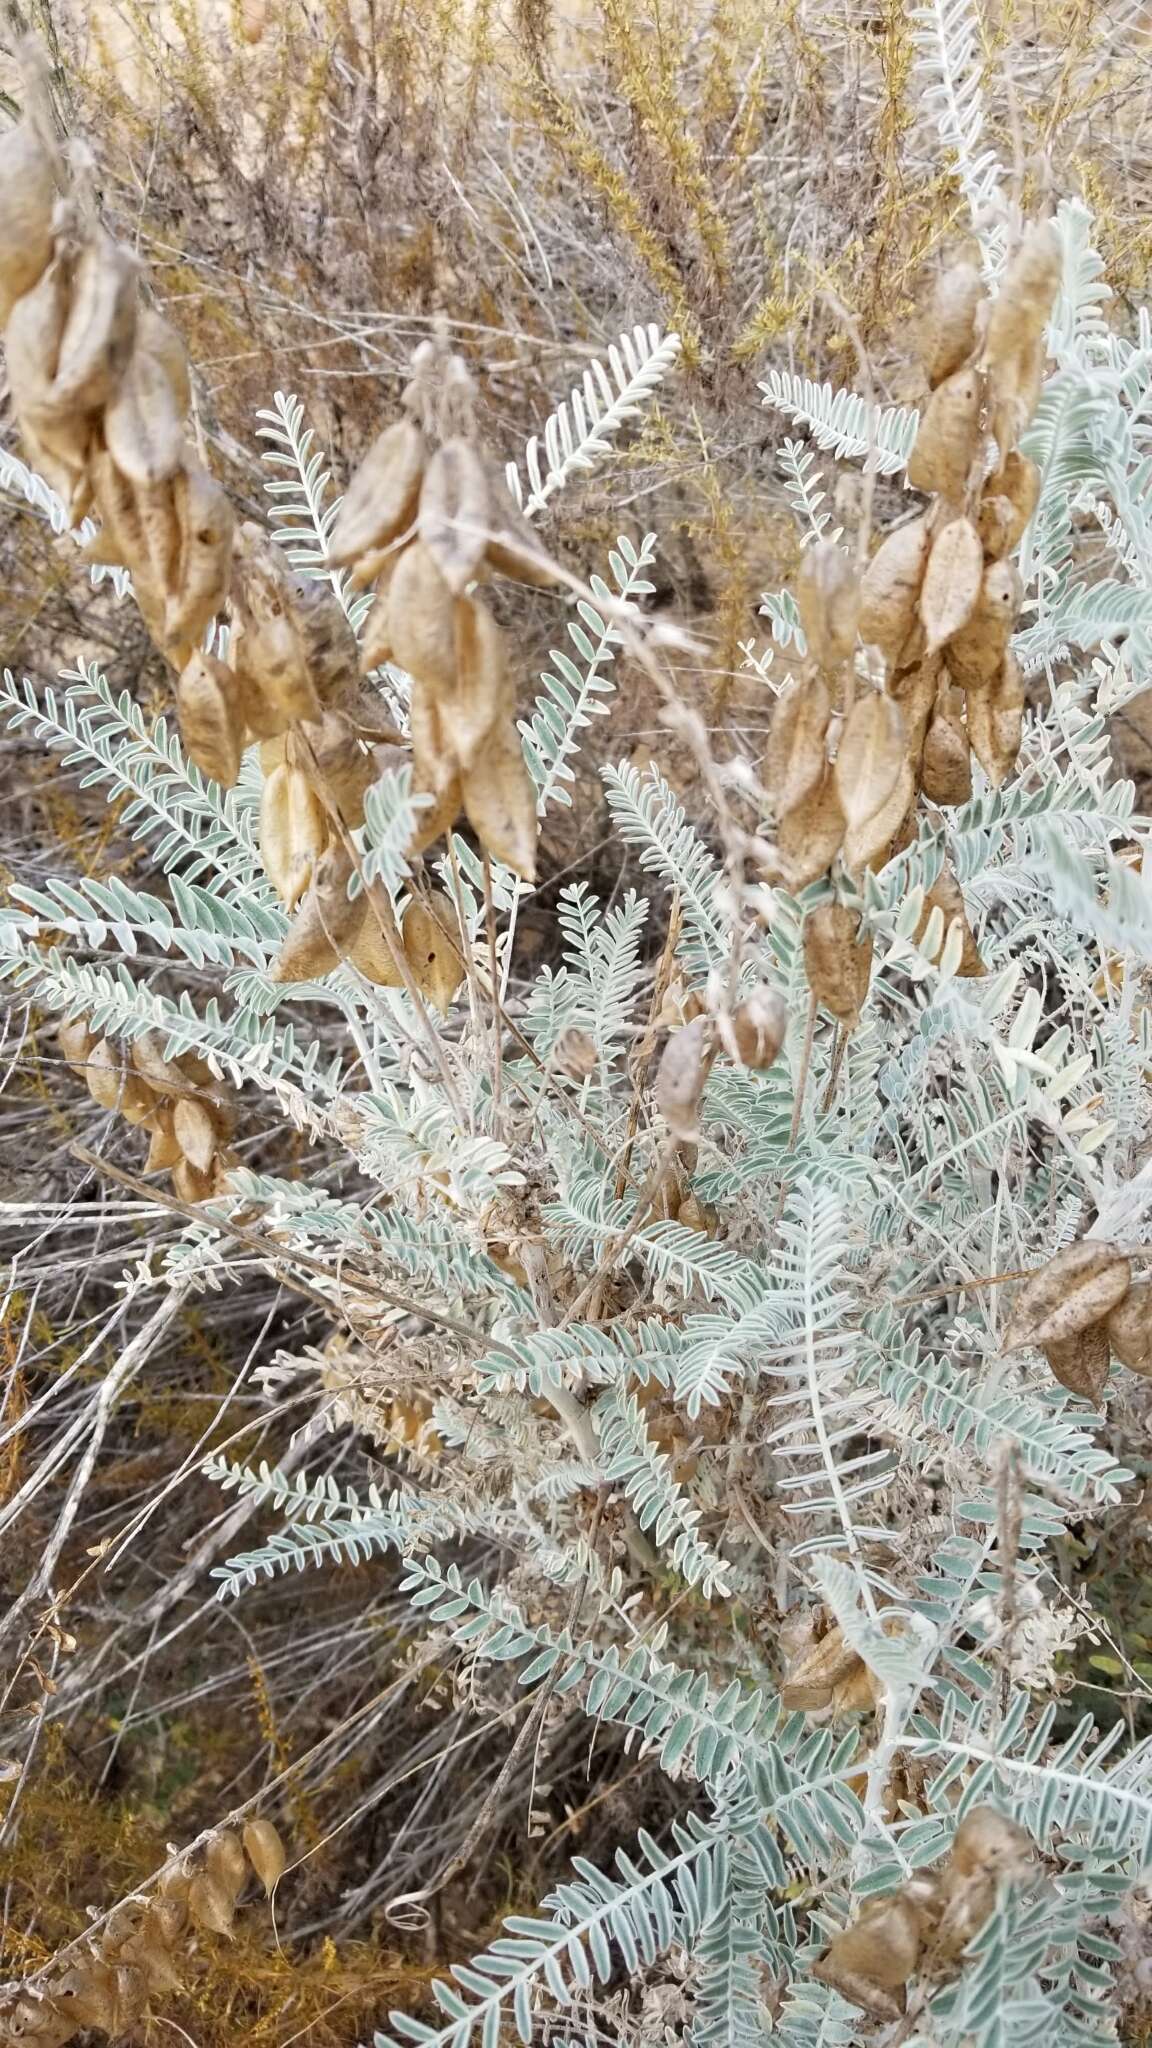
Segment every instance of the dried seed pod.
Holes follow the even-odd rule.
[[[960,963],[956,971],[960,978],[981,977],[986,971],[968,919],[962,891],[951,868],[945,866],[932,888],[926,893],[923,917],[915,935],[918,942],[922,938],[933,909],[939,909],[945,921],[946,929],[957,922],[961,929],[962,949]]]
[[[711,1019],[702,1014],[670,1034],[659,1062],[654,1087],[655,1105],[673,1137],[682,1141],[690,1141],[699,1135],[699,1110],[711,1063],[710,1052],[712,1033]]]
[[[787,1006],[778,992],[766,984],[754,989],[728,1013],[722,1014],[718,1020],[722,1039],[726,1049],[734,1060],[753,1071],[767,1069],[775,1062],[784,1043],[788,1022]]]
[[[207,1174],[210,1170],[218,1148],[219,1137],[215,1121],[208,1107],[194,1096],[184,1096],[176,1102],[173,1111],[173,1126],[175,1137],[185,1158],[199,1172]]]
[[[906,732],[901,707],[888,695],[872,692],[857,699],[848,716],[841,735],[834,766],[836,789],[849,831],[875,816],[887,803],[897,785],[906,760]]]
[[[89,1055],[98,1042],[98,1035],[93,1032],[84,1018],[61,1022],[57,1033],[58,1043],[63,1057],[73,1071],[85,1078]]]
[[[283,1842],[278,1830],[271,1822],[263,1818],[253,1818],[245,1822],[243,1830],[243,1845],[254,1870],[264,1888],[266,1895],[271,1895],[284,1871],[287,1859]]]
[[[904,1988],[916,1968],[922,1945],[922,1931],[915,1905],[901,1892],[867,1903],[857,1920],[835,1937],[824,1955],[813,1967],[813,1976],[840,1991],[841,1995],[862,2009],[884,2019],[896,2017],[904,2010]]]
[[[463,808],[474,831],[491,859],[505,864],[523,880],[530,882],[534,879],[537,836],[536,790],[526,766],[518,732],[511,723],[492,732],[460,779]]]
[[[132,355],[136,327],[139,266],[134,256],[119,244],[100,226],[85,240],[72,271],[69,309],[60,343],[58,359],[47,404],[54,413],[93,412],[105,407],[114,398]]]
[[[451,737],[456,760],[462,773],[471,769],[481,749],[499,725],[512,726],[516,699],[507,666],[503,633],[484,606],[474,599],[461,599],[456,606],[457,683],[450,715]]]
[[[156,355],[137,346],[103,415],[103,432],[108,449],[121,472],[132,482],[149,485],[173,478],[181,466],[184,450],[182,419],[166,368]]]
[[[488,478],[480,455],[468,439],[458,436],[444,442],[429,461],[420,494],[418,528],[421,543],[428,549],[452,593],[459,596],[477,575],[489,541],[494,535]]]
[[[1109,1313],[1106,1323],[1107,1338],[1111,1348],[1120,1363],[1139,1376],[1152,1378],[1152,1281],[1145,1279],[1134,1282],[1126,1296]]]
[[[179,1199],[190,1205],[196,1205],[209,1199],[215,1191],[212,1170],[205,1171],[195,1166],[183,1154],[172,1168],[171,1178],[174,1192]]]
[[[379,921],[370,904],[359,928],[352,939],[345,956],[347,962],[369,981],[378,986],[398,988],[404,986],[404,976],[381,930]],[[397,933],[395,941],[398,950],[402,951]]]
[[[834,1715],[874,1711],[883,1698],[879,1682],[868,1666],[861,1661],[856,1669],[846,1677],[834,1684],[831,1690],[830,1705]]]
[[[316,979],[332,971],[342,957],[351,957],[357,936],[369,911],[364,893],[351,900],[347,888],[354,868],[344,846],[334,841],[317,860],[310,883],[272,968],[271,979],[278,983],[295,983]]]
[[[134,593],[150,630],[154,619],[162,635],[164,631],[164,604],[161,592],[156,587],[143,533],[137,495],[102,447],[94,446],[89,459],[89,469],[97,513],[101,522],[102,556],[128,568],[132,574]]]
[[[204,1931],[231,1939],[235,1907],[227,1891],[205,1871],[192,1879],[188,1894],[188,1905],[192,1919]]]
[[[1035,1866],[1035,1845],[1025,1829],[990,1806],[980,1805],[970,1809],[959,1824],[948,1858],[948,1874],[961,1877],[992,1874],[1020,1878]]]
[[[921,752],[929,721],[936,705],[941,668],[940,656],[927,657],[894,675],[889,685],[889,691],[899,704],[905,721],[906,745],[909,759],[915,761]]]
[[[1108,1378],[1110,1359],[1109,1342],[1104,1325],[1095,1325],[1063,1340],[1050,1342],[1041,1347],[1052,1374],[1061,1385],[1086,1398],[1096,1407],[1101,1406]]]
[[[1062,278],[1063,258],[1059,235],[1053,223],[1043,223],[1030,228],[1005,270],[1000,287],[990,307],[983,353],[984,364],[994,372],[1013,364],[1042,337]]]
[[[967,733],[957,712],[950,704],[937,709],[925,737],[920,768],[921,791],[929,801],[942,805],[966,804],[972,793],[971,755]]]
[[[1059,1344],[1107,1317],[1128,1292],[1132,1278],[1129,1260],[1111,1245],[1088,1239],[1067,1246],[1027,1279],[1018,1293],[1003,1339],[1003,1350]]]
[[[204,651],[197,651],[183,669],[177,686],[176,699],[181,739],[187,754],[205,776],[229,789],[236,783],[246,733],[236,677],[226,664]]]
[[[774,803],[777,816],[782,817],[803,801],[819,786],[826,769],[825,741],[831,713],[831,702],[827,686],[818,675],[790,682],[777,700],[768,739],[763,770],[764,783]]]
[[[231,505],[222,487],[200,465],[186,460],[173,482],[173,500],[178,529],[178,556],[175,571],[175,588],[170,592],[166,612],[166,630],[172,642],[200,641],[227,598],[232,563],[234,520]]]
[[[393,659],[393,648],[391,626],[391,589],[393,574],[400,557],[394,551],[384,559],[376,579],[376,591],[372,606],[363,625],[359,657],[359,666],[362,673],[368,674]]]
[[[182,667],[193,651],[191,644],[174,644],[168,630],[168,615],[179,572],[180,534],[173,483],[169,480],[155,485],[129,485],[135,503],[143,545],[148,595],[146,600],[137,589],[141,612],[157,645],[168,654],[175,654],[175,666]]]
[[[863,1664],[859,1654],[847,1641],[837,1624],[803,1650],[789,1667],[780,1690],[781,1705],[787,1711],[815,1712],[823,1710],[831,1704],[833,1688],[850,1677]]]
[[[935,653],[968,623],[980,597],[984,572],[983,549],[978,532],[970,520],[964,517],[953,519],[939,529],[931,547],[920,595],[920,615],[925,628],[928,654]]]
[[[150,1138],[149,1150],[142,1170],[146,1175],[175,1167],[184,1156],[176,1134],[172,1109],[168,1107],[160,1107],[149,1124]]]
[[[55,255],[34,286],[14,303],[4,333],[7,372],[14,404],[19,413],[41,413],[49,406],[71,301],[71,269],[64,255]]]
[[[1012,500],[1005,495],[990,492],[986,485],[978,508],[977,523],[986,558],[993,561],[998,560],[1009,554],[1020,538],[1026,522],[1021,521]]]
[[[242,1890],[247,1878],[247,1862],[240,1836],[231,1828],[213,1829],[204,1846],[206,1872],[233,1898]]]
[[[117,1106],[119,1112],[131,1126],[149,1125],[159,1108],[158,1099],[150,1087],[135,1073],[128,1069],[125,1074],[120,1097]]]
[[[175,328],[153,307],[141,305],[138,310],[134,354],[145,352],[154,359],[166,376],[180,419],[185,419],[191,408],[192,391],[188,356],[183,342]]]
[[[306,735],[314,755],[318,772],[326,788],[335,799],[345,823],[354,829],[364,822],[364,794],[380,774],[380,765],[374,753],[362,745],[352,719],[342,711],[325,711],[319,726],[306,726]],[[274,748],[281,742],[271,741],[264,744]]]
[[[768,879],[777,881],[794,894],[827,872],[843,841],[846,823],[832,770],[828,768],[818,786],[780,820],[776,835],[777,869],[769,871]]]
[[[102,1038],[90,1049],[85,1067],[84,1078],[90,1094],[99,1107],[115,1111],[120,1105],[124,1079],[124,1062],[121,1050],[106,1038]]]
[[[999,788],[1015,763],[1021,742],[1023,711],[1024,683],[1014,657],[1009,652],[1005,656],[998,675],[988,688],[968,690],[967,727],[970,744],[994,788]]]
[[[896,661],[901,655],[916,624],[918,599],[929,551],[929,534],[926,519],[922,516],[889,533],[872,559],[862,579],[860,598],[859,635],[864,645],[876,647],[887,661]]]
[[[345,698],[357,682],[360,658],[354,634],[343,606],[326,580],[296,577],[291,585],[291,613],[303,650],[306,668],[317,695],[325,705]]]
[[[960,369],[973,352],[976,344],[977,317],[985,296],[983,280],[977,268],[967,262],[949,266],[938,278],[932,306],[921,343],[921,355],[929,384],[934,387]]]
[[[430,890],[426,902],[414,896],[405,910],[402,923],[403,949],[417,986],[441,1013],[446,1013],[465,976],[464,960],[458,943],[459,921],[454,905],[442,891]]]
[[[454,599],[450,588],[430,550],[420,542],[404,550],[393,569],[389,590],[388,626],[394,662],[431,689],[447,693],[455,686],[457,667]]]
[[[988,492],[1006,497],[1011,503],[1019,526],[1018,539],[1035,512],[1039,499],[1041,487],[1041,473],[1035,462],[1015,449],[1010,449],[1005,455],[998,470],[989,479],[985,487]]]
[[[261,857],[265,870],[288,910],[293,909],[309,884],[314,866],[327,842],[327,827],[323,810],[304,772],[284,762],[267,777],[262,794],[259,839]]]
[[[23,120],[0,137],[0,326],[6,324],[15,302],[35,287],[47,268],[53,254],[53,210],[57,195],[52,159],[31,122]]]
[[[915,801],[915,778],[911,763],[906,756],[901,761],[896,780],[884,804],[874,813],[846,831],[841,850],[842,862],[851,874],[858,874],[866,867],[879,868],[890,858],[893,846]]]
[[[328,562],[333,568],[354,563],[370,551],[386,546],[411,527],[416,518],[427,455],[423,434],[411,420],[402,417],[383,431],[372,444],[353,476],[337,517],[328,546]]]
[[[983,573],[976,602],[966,624],[949,639],[946,654],[949,669],[955,679],[969,689],[979,688],[991,681],[1002,665],[1022,598],[1020,574],[1013,563],[1002,560],[992,562]]]
[[[796,587],[796,599],[810,657],[822,668],[833,668],[852,657],[855,647],[860,600],[858,580],[853,563],[835,543],[821,541],[809,548],[803,557]]]
[[[163,1051],[163,1042],[157,1032],[147,1032],[133,1040],[131,1047],[132,1062],[140,1074],[160,1095],[175,1096],[190,1092],[191,1084],[182,1067],[177,1062],[166,1057]]]
[[[974,369],[962,369],[947,377],[933,392],[925,409],[908,463],[907,478],[912,487],[939,495],[954,503],[962,499],[980,443],[980,420],[983,397],[982,380]]]
[[[530,523],[512,496],[498,468],[490,463],[486,465],[489,499],[488,513],[494,535],[485,549],[485,565],[492,571],[533,587],[544,588],[553,586],[562,579],[557,566],[546,553]]]
[[[320,720],[322,707],[310,675],[294,611],[293,577],[281,552],[254,523],[244,521],[234,537],[232,664],[244,683],[257,690],[288,719]]]
[[[825,902],[806,917],[803,929],[804,962],[810,990],[848,1030],[854,1029],[867,994],[871,969],[873,942],[869,934],[860,943],[861,915],[840,902]]]
[[[74,2029],[93,2027],[114,2035],[120,2030],[120,2019],[115,1968],[94,1956],[85,1956],[56,1979],[51,1987],[53,2000]]]

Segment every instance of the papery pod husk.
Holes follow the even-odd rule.
[[[182,1156],[173,1166],[171,1175],[173,1190],[179,1199],[190,1205],[198,1204],[209,1199],[214,1191],[214,1178],[212,1169],[205,1171],[195,1166],[186,1157]]]
[[[161,1095],[174,1096],[192,1091],[192,1085],[181,1063],[167,1057],[163,1051],[163,1042],[160,1033],[149,1031],[132,1040],[130,1051],[133,1064],[142,1077]]]
[[[456,605],[456,628],[457,682],[449,714],[453,749],[461,772],[471,770],[481,749],[498,726],[510,727],[514,722],[515,694],[507,663],[504,636],[489,612],[477,600],[465,598]]]
[[[459,921],[455,907],[449,897],[439,890],[429,890],[426,900],[413,896],[404,913],[401,929],[403,949],[415,982],[421,993],[442,1013],[446,1013],[465,978],[465,964],[459,942]]]
[[[360,673],[369,674],[394,658],[391,625],[391,589],[393,576],[401,555],[393,552],[384,561],[377,575],[375,596],[362,628],[359,658]]]
[[[170,637],[177,641],[200,641],[227,600],[231,573],[235,522],[230,501],[220,484],[196,462],[187,459],[173,481],[172,491],[178,534],[174,587],[170,592],[165,618]]]
[[[969,802],[972,793],[971,751],[966,730],[954,704],[947,702],[938,705],[925,737],[920,764],[920,785],[923,795],[932,803],[951,806]]]
[[[598,1058],[595,1043],[591,1035],[580,1027],[570,1026],[560,1032],[549,1055],[549,1065],[564,1078],[577,1082],[585,1081],[597,1070]]]
[[[949,265],[939,276],[921,343],[921,355],[928,382],[934,388],[966,364],[976,345],[978,315],[985,298],[985,287],[979,270],[969,262]]]
[[[928,654],[936,653],[967,625],[979,601],[984,573],[983,549],[977,528],[965,517],[952,519],[939,529],[932,543],[920,595],[920,615],[925,628]]]
[[[1008,555],[1020,539],[1025,524],[1012,501],[1007,495],[991,492],[986,485],[978,507],[977,524],[986,558],[992,561],[999,560]]]
[[[94,1956],[88,1956],[70,1966],[52,1985],[53,2000],[75,2028],[94,2027],[113,2035],[119,2030],[119,2011],[115,1968]]]
[[[17,300],[37,286],[53,255],[53,212],[57,195],[52,159],[31,122],[24,119],[0,137],[0,327],[6,324]]]
[[[293,909],[309,884],[314,866],[328,839],[325,815],[304,771],[285,762],[266,777],[261,800],[259,840],[261,858],[265,871],[288,909]]]
[[[6,369],[13,403],[18,413],[41,411],[47,416],[71,301],[71,265],[66,255],[56,254],[33,287],[14,303],[4,333]]]
[[[670,1034],[658,1065],[654,1086],[655,1105],[673,1138],[689,1142],[698,1135],[700,1106],[709,1071],[708,1050],[712,1034],[711,1019],[702,1015]]]
[[[238,693],[247,736],[261,743],[261,766],[266,777],[283,758],[287,737],[293,721],[268,698],[246,666],[244,658],[244,626],[234,621],[231,630],[229,644],[229,660],[237,680]],[[276,745],[281,750],[277,760],[265,761],[263,749],[267,745]]]
[[[1108,1378],[1110,1359],[1109,1342],[1104,1325],[1099,1324],[1063,1340],[1050,1342],[1040,1347],[1054,1378],[1067,1389],[1089,1400],[1095,1408],[1101,1406]]]
[[[196,1925],[206,1932],[231,1939],[235,1908],[233,1901],[226,1890],[206,1871],[191,1879],[188,1895],[188,1905],[191,1916]]]
[[[57,1037],[61,1053],[69,1067],[83,1078],[85,1074],[88,1057],[99,1040],[98,1034],[93,1032],[86,1019],[80,1018],[73,1020],[65,1020],[58,1026]]]
[[[914,770],[906,756],[900,764],[896,780],[884,804],[871,816],[846,831],[841,850],[842,861],[850,873],[858,876],[865,867],[879,868],[890,858],[892,845],[902,828],[916,793]]]
[[[896,2020],[906,2011],[906,1983],[915,1969],[921,1948],[920,1925],[914,1907],[898,1895],[894,1899],[872,1901],[873,1910],[864,1909],[859,1919],[834,1938],[827,1951],[812,1967],[813,1977],[839,1991],[847,2001],[879,2019]]]
[[[908,463],[907,480],[914,488],[938,494],[951,504],[962,500],[980,443],[980,419],[983,400],[983,381],[974,369],[960,369],[944,379],[932,393],[922,418]]]
[[[724,1047],[733,1059],[750,1070],[761,1071],[770,1067],[778,1057],[786,1038],[788,1023],[787,1005],[778,991],[765,984],[750,991],[732,1010],[717,1019]]]
[[[810,658],[823,668],[834,668],[850,658],[855,650],[860,597],[856,566],[836,543],[822,540],[809,548],[803,557],[797,579],[795,596]]]
[[[483,848],[492,861],[501,862],[527,883],[535,880],[538,828],[536,791],[524,759],[519,733],[510,720],[507,726],[495,729],[476,753],[470,767],[459,776],[464,811]]]
[[[183,420],[165,366],[155,355],[137,346],[102,417],[105,444],[121,472],[134,483],[153,484],[172,479],[181,467],[184,454]]]
[[[271,1895],[286,1867],[287,1858],[283,1841],[277,1828],[265,1818],[255,1817],[245,1822],[242,1836],[243,1846],[266,1895]]]
[[[334,567],[351,565],[371,551],[386,546],[411,527],[416,517],[427,457],[424,435],[412,421],[402,417],[385,429],[371,445],[354,474],[339,511],[328,546],[328,563]]]
[[[37,415],[16,409],[16,421],[25,455],[30,467],[49,484],[63,504],[71,527],[77,527],[91,509],[94,500],[88,464],[95,441],[93,422],[80,417],[61,422],[44,423]],[[98,559],[82,551],[86,559]]]
[[[175,1167],[183,1157],[182,1149],[175,1132],[173,1112],[171,1106],[166,1105],[158,1109],[148,1125],[150,1136],[149,1150],[142,1169],[145,1175]]]
[[[47,404],[54,413],[93,412],[104,409],[115,396],[132,356],[137,321],[139,266],[135,257],[98,225],[84,243],[71,270],[69,306]]]
[[[309,671],[295,613],[294,578],[283,554],[253,522],[244,521],[235,533],[233,545],[232,601],[234,623],[241,628],[232,648],[233,665],[275,708],[290,719],[319,720],[322,708]]]
[[[1007,651],[1022,597],[1021,577],[1013,562],[1002,560],[992,562],[983,573],[978,597],[967,624],[949,639],[946,650],[948,667],[955,680],[968,689],[986,687],[1000,669]]]
[[[777,827],[775,843],[778,866],[768,871],[767,878],[782,885],[794,894],[827,872],[843,841],[846,823],[831,768],[827,768],[820,784],[781,819]]]
[[[365,979],[380,987],[400,988],[405,985],[403,972],[389,948],[372,905],[369,903],[362,921],[352,940],[344,957]],[[394,943],[402,953],[403,948],[397,931]]]
[[[1047,340],[1042,333],[1011,362],[991,375],[989,381],[992,436],[1002,457],[1012,450],[1033,419],[1043,387],[1047,366]]]
[[[213,1829],[204,1845],[205,1868],[208,1874],[234,1899],[242,1889],[247,1879],[248,1867],[241,1838],[231,1827]]]
[[[809,796],[821,782],[826,770],[825,742],[832,709],[828,688],[819,675],[791,681],[776,700],[761,775],[778,817],[782,817]]]
[[[201,1173],[209,1173],[220,1142],[220,1134],[214,1116],[206,1104],[193,1096],[185,1096],[176,1101],[173,1108],[173,1129],[182,1153],[191,1166]]]
[[[162,593],[155,585],[150,558],[145,543],[136,494],[103,447],[95,446],[91,452],[88,465],[101,532],[103,558],[125,566],[132,575],[134,595],[147,622],[154,618],[164,631],[164,602]]]
[[[986,970],[968,919],[962,890],[952,870],[945,866],[931,889],[926,892],[923,917],[915,935],[918,942],[922,937],[933,909],[938,908],[944,918],[946,928],[957,921],[961,927],[962,951],[957,973],[959,978],[976,978],[985,975]]]
[[[1063,257],[1059,234],[1052,223],[1040,223],[1029,229],[1005,270],[989,311],[981,361],[994,373],[1012,366],[1043,337],[1063,275]]]
[[[328,710],[318,726],[310,725],[304,730],[324,786],[335,800],[345,824],[352,828],[358,828],[364,821],[364,799],[366,791],[378,777],[380,768],[374,753],[362,745],[351,717],[343,712]],[[278,742],[272,741],[265,743],[273,748]]]
[[[421,542],[403,550],[392,573],[389,589],[389,630],[393,661],[430,690],[447,693],[455,687],[457,669],[455,598],[432,553]]]
[[[353,864],[342,843],[333,842],[318,859],[311,881],[272,968],[271,979],[278,983],[296,983],[316,979],[332,971],[343,957],[352,958],[360,929],[370,912],[365,894],[350,899],[347,888],[353,872]]]
[[[929,531],[923,515],[888,534],[873,557],[862,578],[858,630],[863,645],[876,647],[886,660],[893,663],[900,657],[917,622],[919,594],[929,553]]]
[[[1006,1352],[1025,1346],[1040,1347],[1063,1342],[1106,1318],[1128,1292],[1132,1277],[1129,1260],[1113,1246],[1087,1238],[1064,1248],[1025,1281],[1018,1293],[1003,1338],[1002,1349]]]
[[[226,664],[204,650],[198,650],[184,668],[177,683],[176,700],[181,739],[186,753],[207,778],[231,789],[238,777],[245,736],[245,725],[236,677]]]
[[[971,747],[994,788],[999,788],[1015,764],[1021,745],[1024,685],[1015,659],[1010,652],[1004,658],[999,674],[990,687],[968,691],[966,724]]]
[[[1142,1377],[1152,1378],[1152,1281],[1142,1279],[1134,1282],[1125,1298],[1111,1310],[1106,1321],[1107,1340],[1118,1361],[1129,1370]]]
[[[489,481],[484,462],[474,445],[462,435],[447,439],[429,461],[420,493],[418,527],[420,542],[429,552],[453,594],[459,596],[478,573],[494,528]]]
[[[173,1957],[171,1945],[163,1936],[160,1920],[155,1913],[149,1915],[140,1931],[127,1945],[124,1951],[125,1960],[141,1972],[149,1995],[167,1996],[182,1990],[183,1976]]]
[[[780,1700],[785,1711],[819,1711],[831,1705],[833,1688],[851,1676],[863,1664],[859,1654],[847,1641],[839,1625],[834,1625],[798,1655],[787,1671],[781,1687]]]
[[[106,1110],[115,1110],[119,1108],[124,1079],[125,1066],[122,1050],[107,1038],[101,1038],[89,1051],[84,1070],[84,1078],[90,1094],[98,1106]]]
[[[414,793],[430,796],[433,802],[417,814],[409,852],[421,852],[454,824],[462,805],[462,790],[447,718],[434,692],[429,690],[419,676],[413,676],[410,703],[410,731],[412,751],[412,785]]]
[[[861,1661],[857,1669],[832,1686],[830,1704],[834,1716],[865,1712],[874,1712],[881,1701],[882,1694],[879,1682],[866,1664]]]
[[[848,835],[882,811],[897,786],[906,758],[906,729],[900,705],[886,694],[870,692],[858,698],[848,715],[841,734],[834,766],[837,794],[846,819]]]
[[[925,656],[913,665],[898,671],[890,681],[889,692],[899,704],[904,718],[908,757],[912,760],[918,759],[937,698],[942,665],[940,656]]]
[[[1036,1844],[1024,1828],[989,1805],[980,1805],[969,1809],[959,1824],[947,1860],[948,1875],[963,1877],[979,1874],[1020,1878],[1035,1866]]]
[[[1042,480],[1040,470],[1036,462],[1013,447],[1004,456],[999,468],[985,483],[985,492],[1006,497],[1012,505],[1019,526],[1018,539],[1033,516],[1039,501]]]
[[[383,547],[372,549],[358,559],[347,571],[347,586],[350,592],[359,593],[379,583],[382,578],[390,577],[391,571],[405,543],[400,539]]]
[[[563,579],[557,564],[547,555],[534,529],[513,497],[497,467],[489,461],[486,466],[489,498],[488,510],[493,532],[485,551],[485,566],[492,572],[536,588],[553,587]]]
[[[805,919],[803,930],[804,962],[811,993],[849,1030],[855,1028],[868,990],[874,944],[869,934],[860,944],[861,915],[840,902],[828,902],[818,905]]]
[[[133,1127],[149,1124],[158,1111],[159,1101],[155,1093],[143,1079],[130,1068],[126,1068],[120,1099],[116,1105],[118,1112]]]
[[[316,693],[323,704],[330,705],[344,700],[358,683],[360,655],[354,634],[342,604],[326,580],[296,577],[292,586],[292,616],[302,645],[307,670]]]

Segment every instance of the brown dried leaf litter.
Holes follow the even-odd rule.
[[[1035,409],[1043,369],[1045,327],[1060,279],[1059,239],[1050,224],[1028,230],[993,299],[973,267],[960,264],[943,273],[920,351],[931,390],[908,465],[908,481],[931,497],[928,508],[887,534],[861,575],[835,543],[820,541],[805,555],[795,593],[807,646],[804,672],[780,694],[762,772],[775,815],[775,845],[764,878],[795,893],[824,877],[853,889],[865,869],[881,867],[914,837],[918,799],[944,807],[970,799],[974,757],[995,788],[1012,772],[1020,746],[1025,686],[1009,647],[1022,596],[1019,574],[1009,559],[1036,507],[1040,475],[1015,444]],[[870,960],[856,912],[837,902],[809,913],[805,946],[812,991],[848,1029],[855,1022],[867,991]],[[961,974],[984,972],[956,879],[948,874],[931,893],[921,930],[935,907],[962,935]],[[857,648],[869,649],[884,666],[879,688],[857,673]]]
[[[91,1934],[76,1942],[47,1971],[0,2003],[0,2029],[5,2040],[19,2041],[26,2048],[60,2048],[82,2029],[93,2028],[113,2038],[126,2037],[147,2024],[156,2001],[182,1989],[200,1935],[230,1939],[240,1897],[253,1873],[270,1896],[287,1865],[284,1845],[277,1829],[268,1819],[248,1819],[239,1835],[229,1827],[215,1828],[162,1871],[154,1895],[136,1895],[119,1903]]]

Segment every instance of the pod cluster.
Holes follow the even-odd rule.
[[[955,1974],[964,1950],[991,1914],[1001,1881],[1021,1881],[1035,1866],[1034,1844],[1024,1829],[989,1806],[975,1806],[961,1820],[947,1857],[934,1868],[917,1872],[895,1892],[868,1901],[856,1920],[837,1935],[813,1969],[813,1975],[864,2011],[884,2020],[898,2019],[906,2010],[907,1984],[916,1973],[937,1979]]]
[[[795,892],[829,874],[837,860],[849,880],[882,865],[911,840],[919,799],[946,807],[971,798],[973,756],[996,788],[1016,764],[1026,689],[1010,645],[1023,590],[1011,557],[1038,503],[1040,474],[1016,444],[1034,412],[1043,380],[1046,326],[1061,276],[1061,244],[1047,224],[1028,231],[992,298],[975,268],[959,264],[941,277],[922,353],[930,390],[908,466],[908,482],[931,496],[928,508],[886,536],[861,576],[837,545],[820,542],[805,555],[795,595],[808,649],[805,671],[781,693],[762,771],[776,822],[765,878]],[[808,915],[804,937],[810,984],[821,1001],[850,1029],[870,981],[870,945],[861,942],[859,913],[828,902]],[[955,879],[947,870],[925,903],[925,923],[935,909],[962,931],[961,975],[984,972]],[[882,663],[883,681],[862,689],[855,667],[861,647]]]
[[[63,1057],[85,1083],[94,1102],[149,1132],[149,1148],[144,1167],[146,1174],[170,1169],[173,1190],[180,1199],[193,1204],[226,1191],[232,1156],[227,1147],[235,1119],[208,1064],[192,1053],[167,1057],[157,1033],[145,1033],[125,1049],[97,1032],[82,1018],[60,1024],[58,1038]]]
[[[1129,1258],[1109,1243],[1085,1239],[1064,1248],[1025,1281],[1017,1296],[1003,1338],[1005,1351],[1028,1347],[1041,1349],[1057,1382],[1098,1405],[1103,1397],[1112,1358],[1140,1377],[1152,1379],[1152,1280],[1134,1278]]]
[[[148,2019],[155,2000],[180,1991],[197,1934],[230,1938],[238,1900],[252,1873],[270,1895],[286,1866],[285,1850],[277,1828],[265,1819],[246,1822],[240,1835],[228,1828],[217,1828],[165,1869],[155,1896],[133,1896],[121,1902],[85,1942],[74,1944],[65,1963],[0,2000],[0,2032],[24,2048],[60,2048],[82,2029],[92,2028],[118,2039]]]

